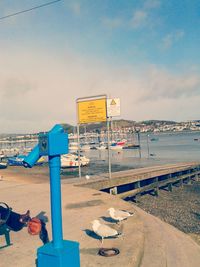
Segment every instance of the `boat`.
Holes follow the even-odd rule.
[[[76,154],[65,154],[61,156],[61,168],[74,168],[79,167],[79,162],[78,155]],[[89,164],[90,160],[84,156],[81,155],[80,158],[80,166],[85,166]]]
[[[133,144],[129,144],[124,146],[123,145],[123,149],[139,149],[140,147],[140,145]]]
[[[101,146],[97,146],[96,149],[99,150],[103,150],[107,149],[107,146],[103,145],[99,145]]]
[[[5,156],[6,157],[13,157],[18,155],[19,153],[19,149],[17,148],[4,148],[6,149],[1,149],[0,154]]]
[[[153,142],[155,141],[159,141],[159,138],[155,137],[153,137],[149,140]]]
[[[78,151],[78,143],[76,142],[70,142],[69,145],[69,150],[72,151]]]
[[[124,146],[127,141],[128,140],[124,139],[122,140],[118,140],[116,143],[116,145],[119,145]]]
[[[23,166],[23,161],[26,156],[24,155],[19,155],[17,156],[9,157],[8,160],[8,165],[11,166]]]
[[[26,155],[19,155],[17,156],[16,156],[8,158],[8,160],[7,164],[10,166],[25,166],[23,165],[24,157],[25,159]],[[45,162],[44,157],[42,157],[34,164],[36,165],[40,165],[44,163]]]
[[[110,147],[111,150],[120,150],[124,147],[122,145],[112,144]]]
[[[89,146],[91,145],[85,144],[81,146],[81,150],[84,151],[90,150],[91,147]]]
[[[4,169],[7,168],[7,163],[5,162],[0,162],[0,169]]]

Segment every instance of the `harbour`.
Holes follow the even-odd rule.
[[[200,134],[196,132],[194,133],[164,134],[156,135],[157,139],[148,135],[141,135],[141,149],[111,149],[111,178],[108,172],[108,149],[86,149],[81,151],[81,156],[90,160],[86,166],[81,166],[81,177],[77,167],[61,168],[61,175],[63,206],[62,210],[63,218],[63,228],[68,237],[80,243],[81,266],[112,266],[115,261],[115,256],[109,259],[99,256],[100,242],[100,237],[92,232],[91,221],[98,219],[101,223],[123,233],[124,237],[115,239],[105,238],[105,246],[117,248],[118,252],[116,266],[131,266],[135,267],[142,266],[154,266],[159,262],[171,261],[173,266],[186,266],[190,262],[189,258],[182,260],[173,258],[171,253],[167,254],[158,248],[170,243],[170,238],[182,243],[181,247],[174,246],[172,250],[178,255],[182,254],[184,249],[193,259],[192,266],[197,267],[200,260],[198,255],[199,247],[193,240],[194,236],[188,239],[188,234],[195,235],[195,239],[199,237],[198,220],[194,220],[193,231],[183,233],[158,219],[142,211],[139,207],[144,207],[153,213],[150,207],[142,201],[144,196],[150,196],[157,199],[161,198],[162,203],[164,189],[171,196],[177,188],[188,188],[192,185],[198,184],[200,172],[200,161],[198,161],[198,142],[193,140]],[[41,211],[40,203],[44,203],[49,191],[49,171],[47,162],[36,164],[30,169],[23,169],[23,158],[21,166],[9,166],[1,171],[1,193],[5,201],[19,209],[27,205],[35,215],[42,214],[47,214],[47,220],[50,221],[50,208],[47,203],[43,204]],[[127,210],[133,213],[133,217],[119,225],[115,225],[108,216],[107,211],[110,207]],[[30,241],[26,232],[22,231],[18,235],[11,233],[10,238],[19,247],[18,238],[28,245]],[[24,261],[25,259],[32,267],[34,258],[29,256],[29,252],[25,250],[23,259],[18,259],[18,263],[24,266],[28,266]],[[39,245],[39,240],[35,239],[29,246],[33,256],[35,247]],[[168,223],[172,217],[177,221],[176,209],[173,209],[173,216],[167,216]],[[5,247],[6,255],[11,257],[12,247]],[[33,202],[29,196],[33,192],[37,192],[37,196]],[[187,145],[187,151],[190,156],[188,161],[183,152]],[[155,225],[161,229],[164,234],[164,239],[157,230]],[[11,263],[4,257],[3,267]],[[191,189],[191,194],[187,194],[186,204],[193,194]],[[193,205],[193,210],[198,215],[198,206]],[[175,223],[173,225],[182,231],[181,226]],[[193,200],[198,202],[198,196],[193,196]],[[6,242],[1,234],[1,244]],[[170,148],[176,146],[176,153]],[[154,245],[152,248],[152,235],[154,239]],[[17,248],[12,255],[16,256]],[[52,229],[48,223],[48,230]],[[163,213],[161,209],[158,216]],[[18,204],[14,202],[18,198]],[[150,247],[153,250],[149,253]],[[159,252],[160,256],[155,256]],[[14,146],[10,149],[15,150]]]
[[[164,0],[110,1],[49,0],[31,1],[0,1],[1,53],[2,69],[0,73],[0,197],[0,267],[200,267],[200,116],[199,107],[200,95],[199,26],[199,1]]]

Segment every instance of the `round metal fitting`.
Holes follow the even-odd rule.
[[[100,256],[109,257],[115,256],[119,254],[120,253],[119,249],[115,248],[100,248],[98,252],[98,253]]]

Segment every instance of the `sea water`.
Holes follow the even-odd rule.
[[[174,132],[172,133],[159,133],[155,134],[149,133],[143,133],[140,135],[141,153],[141,158],[140,156],[139,149],[133,149],[111,150],[111,162],[112,172],[136,168],[159,165],[182,162],[200,162],[200,132]],[[82,175],[92,175],[97,174],[104,173],[108,172],[108,150],[89,150],[81,153],[90,159],[90,163],[88,166],[81,168]],[[66,170],[63,172],[64,176],[78,175],[78,169],[72,169],[70,170]],[[138,144],[138,140],[136,138],[134,143]]]

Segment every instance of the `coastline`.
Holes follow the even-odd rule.
[[[200,246],[200,205],[199,207],[200,199],[200,181],[196,181],[191,184],[186,184],[182,187],[173,187],[173,191],[169,192],[166,190],[159,190],[159,196],[157,197],[151,194],[147,194],[143,195],[139,198],[137,203],[133,203],[145,211],[159,218],[163,221],[167,223],[172,225],[178,229],[192,237],[194,241],[196,241]]]

